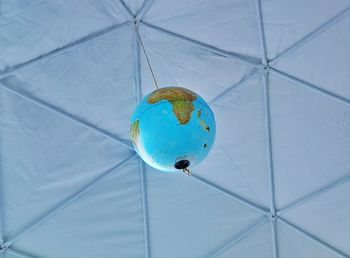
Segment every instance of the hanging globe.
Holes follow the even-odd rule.
[[[214,115],[205,100],[195,93],[187,89],[179,87],[169,87],[159,89],[144,97],[135,110],[131,120],[131,139],[135,149],[140,157],[149,165],[158,170],[167,172],[186,171],[201,162],[208,154],[213,144],[216,132]]]

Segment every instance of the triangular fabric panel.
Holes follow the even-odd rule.
[[[265,118],[266,112],[264,104],[263,85],[263,77],[258,74],[254,80],[250,78],[236,87],[218,101],[214,103],[213,110],[218,121],[224,121],[217,124],[217,132],[216,141],[212,150],[208,157],[204,162],[194,169],[195,173],[219,185],[228,190],[237,194],[266,208],[269,207],[269,177],[267,151],[266,127]]]
[[[282,1],[276,0],[270,0],[268,1],[261,1],[262,7],[262,14],[264,25],[264,32],[266,41],[267,55],[269,59],[273,59],[289,47],[337,15],[345,9],[350,6],[350,0],[338,0],[336,3],[331,0],[323,0],[322,3],[317,0],[311,0],[307,1],[301,0],[286,0]]]
[[[165,257],[169,258],[176,257],[205,257],[227,242],[228,240],[261,217],[260,213],[233,200],[212,188],[202,184],[194,179],[183,174],[165,174],[146,167],[147,189],[149,216],[150,237],[151,251],[152,257]]]
[[[275,65],[278,69],[290,74],[340,96],[350,99],[349,75],[350,59],[350,52],[348,48],[350,41],[350,9],[346,16],[334,24],[317,37],[311,40],[297,50],[292,53],[281,60]]]
[[[254,232],[245,238],[240,241],[235,245],[218,257],[221,258],[233,258],[231,257],[248,258],[256,257],[263,258],[269,258],[273,257],[272,243],[271,232],[271,226],[268,222],[259,228]]]
[[[0,71],[3,71],[16,65],[30,60],[87,36],[114,25],[119,24],[125,21],[125,16],[120,10],[117,1],[112,0],[98,1],[72,1],[68,0],[54,1],[42,1],[38,0],[26,1],[2,1],[1,5],[0,38]]]
[[[328,96],[323,95],[311,90],[303,85],[295,84],[276,76],[271,75],[269,78],[270,84],[272,135],[275,176],[276,200],[279,209],[307,194],[309,194],[349,173],[350,167],[349,159],[350,147],[350,133],[349,126],[350,106]]]
[[[228,0],[214,1],[196,0],[193,1],[183,0],[174,1],[170,0],[163,0],[161,1],[155,1],[143,19],[147,22],[153,24],[185,36],[217,47],[226,50],[240,54],[256,58],[260,57],[258,30],[255,2],[252,0],[245,1],[235,0]]]
[[[350,209],[349,205],[350,201],[350,173],[348,179],[345,183],[309,201],[303,205],[301,205],[289,211],[283,216],[292,222],[300,226],[307,231],[315,235],[322,240],[330,244],[349,256],[350,256],[350,241],[349,237],[350,227],[349,223]]]
[[[136,90],[133,77],[134,66],[132,40],[132,31],[130,25],[125,25],[107,34],[80,45],[32,65],[17,71],[16,75],[22,83],[13,83],[13,87],[20,91],[37,98],[83,120],[120,138],[129,139],[129,121],[136,104]]]
[[[78,200],[67,207],[59,214],[41,225],[14,244],[15,250],[26,250],[26,252],[36,257],[68,258],[85,257],[102,257],[106,258],[123,257],[144,257],[145,245],[143,228],[142,201],[140,192],[140,171],[138,159],[133,159],[124,167],[115,171],[103,179]]]
[[[1,99],[0,125],[1,137],[1,180],[3,185],[1,189],[2,197],[4,236],[8,239],[19,233],[30,224],[103,173],[111,169],[131,155],[131,151],[118,143],[106,138],[49,111],[13,94],[1,89],[0,93]]]
[[[137,15],[145,3],[149,2],[151,0],[135,0],[129,1],[121,0],[128,8],[134,16]],[[118,2],[117,0],[116,2]]]
[[[170,36],[141,25],[140,28],[140,33],[143,40],[146,51],[157,80],[160,87],[177,86],[188,88],[196,92],[209,102],[225,91],[245,78],[256,72],[252,66],[234,59],[219,55],[191,44],[185,41]],[[145,95],[156,89],[149,69],[146,61],[144,53],[140,49],[142,78],[141,78],[143,94]]]
[[[279,256],[281,258],[309,258],[313,257],[322,258],[335,258],[340,257],[335,254],[311,240],[281,223],[277,221],[278,250]]]

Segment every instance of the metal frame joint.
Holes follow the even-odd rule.
[[[131,22],[135,28],[136,29],[138,29],[140,22],[138,19],[134,18]]]
[[[9,245],[5,243],[1,243],[0,246],[0,253],[3,253],[8,249]]]
[[[270,212],[268,216],[271,221],[275,222],[279,217],[279,216],[276,212],[275,210],[270,210]]]
[[[259,67],[259,71],[263,74],[266,75],[270,72],[271,68],[269,65],[270,64],[263,65],[265,64],[261,64]]]

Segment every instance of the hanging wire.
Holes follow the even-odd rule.
[[[191,171],[187,168],[185,168],[182,170],[184,174],[185,173],[187,176],[191,176],[192,175]]]
[[[138,29],[136,29],[136,32],[138,36],[141,46],[143,50],[144,55],[145,55],[148,66],[153,78],[154,83],[157,89],[159,89],[159,85],[158,84],[153,70],[151,66],[150,61],[149,59],[146,51],[142,40],[140,35]]]
[[[136,29],[136,32],[138,36],[143,52],[146,58],[147,63],[150,71],[151,72],[154,83],[157,89],[159,89],[159,86],[155,76],[155,74],[150,63],[150,61],[144,46],[143,42],[139,33],[138,29]],[[192,174],[190,170],[186,168],[182,169],[182,170],[187,176],[191,176]]]

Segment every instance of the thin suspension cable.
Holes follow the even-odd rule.
[[[145,55],[148,66],[153,78],[154,83],[157,89],[159,89],[159,85],[158,84],[153,70],[151,66],[150,61],[144,46],[143,42],[139,33],[138,29],[136,27],[136,32],[140,41],[141,46],[143,50],[144,55]]]

